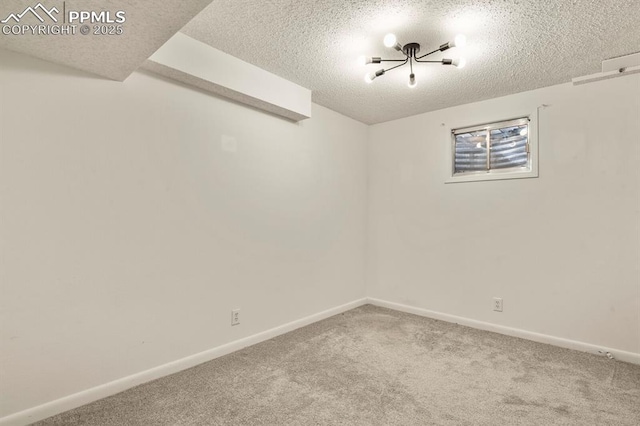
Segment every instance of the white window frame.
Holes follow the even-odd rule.
[[[538,177],[538,123],[537,114],[534,112],[494,121],[488,123],[472,125],[461,125],[450,128],[449,136],[448,163],[448,176],[445,180],[445,183],[455,183],[481,181],[500,180],[528,178],[534,178]],[[492,169],[485,172],[473,172],[454,175],[455,151],[455,134],[462,131],[483,130],[489,130],[499,128],[501,124],[524,118],[528,119],[529,167],[523,170],[516,170]]]

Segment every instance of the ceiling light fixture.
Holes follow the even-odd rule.
[[[358,59],[360,64],[365,65],[373,63],[376,64],[384,62],[401,62],[400,64],[386,69],[381,69],[375,72],[366,74],[364,79],[368,83],[372,83],[374,79],[383,75],[387,72],[405,65],[409,62],[410,68],[410,73],[408,87],[415,88],[417,84],[413,70],[413,63],[439,63],[443,65],[452,65],[458,68],[463,68],[466,64],[465,59],[461,58],[454,59],[430,60],[421,60],[421,59],[438,52],[442,52],[454,47],[464,47],[466,44],[466,37],[461,34],[456,36],[454,41],[443,44],[437,49],[423,55],[417,56],[420,51],[420,44],[414,42],[406,44],[403,46],[398,42],[395,34],[387,34],[384,38],[383,42],[386,47],[393,48],[405,55],[405,59],[383,59],[380,57],[368,57],[362,56]]]

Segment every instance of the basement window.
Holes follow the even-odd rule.
[[[451,157],[451,174],[447,183],[489,180],[521,178],[537,177],[537,164],[535,156],[537,152],[535,141],[534,127],[529,117],[523,117],[515,119],[455,129],[451,131],[452,138]]]

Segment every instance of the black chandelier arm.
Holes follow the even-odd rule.
[[[442,51],[439,49],[435,49],[437,50],[432,51],[420,56],[415,58],[416,60],[416,61],[420,59],[433,54]],[[421,61],[424,62],[426,61]]]
[[[397,65],[392,67],[385,70],[383,71],[386,72],[387,72],[405,65],[409,61],[409,57],[407,57],[407,59],[403,61],[403,63]]]
[[[416,62],[421,63],[443,63],[442,60],[422,60],[415,59]]]
[[[407,61],[410,59],[410,55],[403,51],[399,51],[405,56],[405,59],[380,59],[381,62],[400,62]]]

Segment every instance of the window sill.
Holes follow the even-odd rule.
[[[516,172],[512,171],[506,172],[492,171],[485,173],[453,176],[446,179],[445,184],[481,181],[504,180],[530,178],[537,178],[538,174],[537,170],[529,170],[527,171]]]

